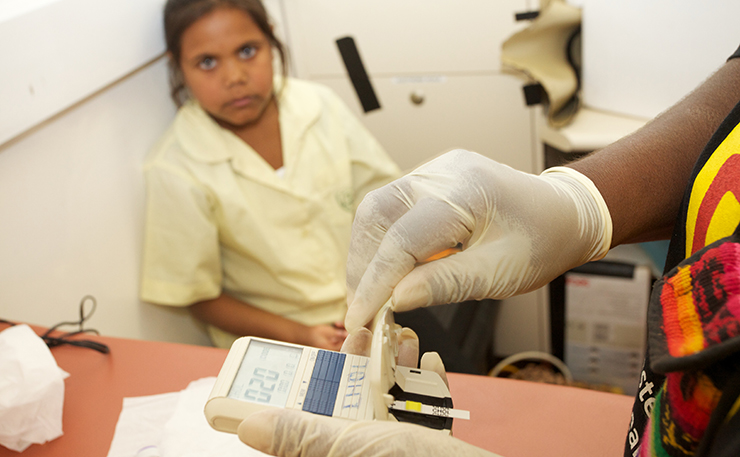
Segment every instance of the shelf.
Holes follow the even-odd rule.
[[[602,148],[637,130],[647,123],[646,119],[625,116],[587,108],[581,108],[572,123],[565,127],[558,129],[549,126],[543,118],[538,128],[540,140],[544,143],[566,153],[575,152],[588,152]]]

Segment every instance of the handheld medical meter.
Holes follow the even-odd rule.
[[[393,420],[415,423],[450,433],[453,418],[469,418],[469,412],[453,409],[449,390],[437,372],[397,366],[395,362],[398,350],[397,337],[400,327],[394,321],[390,306],[386,304],[376,316],[370,357],[365,357],[254,337],[242,337],[232,345],[205,406],[205,414],[211,426],[218,430],[235,433],[242,420],[254,412],[268,408],[293,408],[317,414],[353,420]]]

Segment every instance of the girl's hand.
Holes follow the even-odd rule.
[[[309,327],[305,340],[302,344],[313,347],[335,351],[339,351],[347,336],[347,332],[343,327],[339,328],[334,325],[316,325],[318,326]]]

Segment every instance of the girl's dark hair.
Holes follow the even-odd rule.
[[[170,55],[169,67],[170,93],[173,100],[178,107],[184,103],[188,97],[180,67],[181,49],[181,38],[186,29],[203,16],[218,8],[233,8],[243,11],[248,14],[267,38],[272,48],[276,49],[280,57],[283,77],[287,76],[287,53],[283,44],[278,40],[273,31],[265,8],[260,0],[168,0],[164,9],[164,28],[167,50]]]

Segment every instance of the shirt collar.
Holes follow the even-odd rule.
[[[231,159],[238,151],[246,149],[253,154],[257,154],[251,147],[233,133],[219,126],[194,99],[190,99],[179,109],[174,122],[175,133],[185,152],[193,158],[204,163],[217,163]],[[295,143],[301,140],[306,132],[318,119],[321,111],[321,102],[318,95],[313,91],[300,90],[299,86],[306,83],[289,78],[284,80],[281,75],[275,75],[273,85],[277,90],[280,127],[285,161],[290,160],[286,151],[294,151],[299,149]]]

